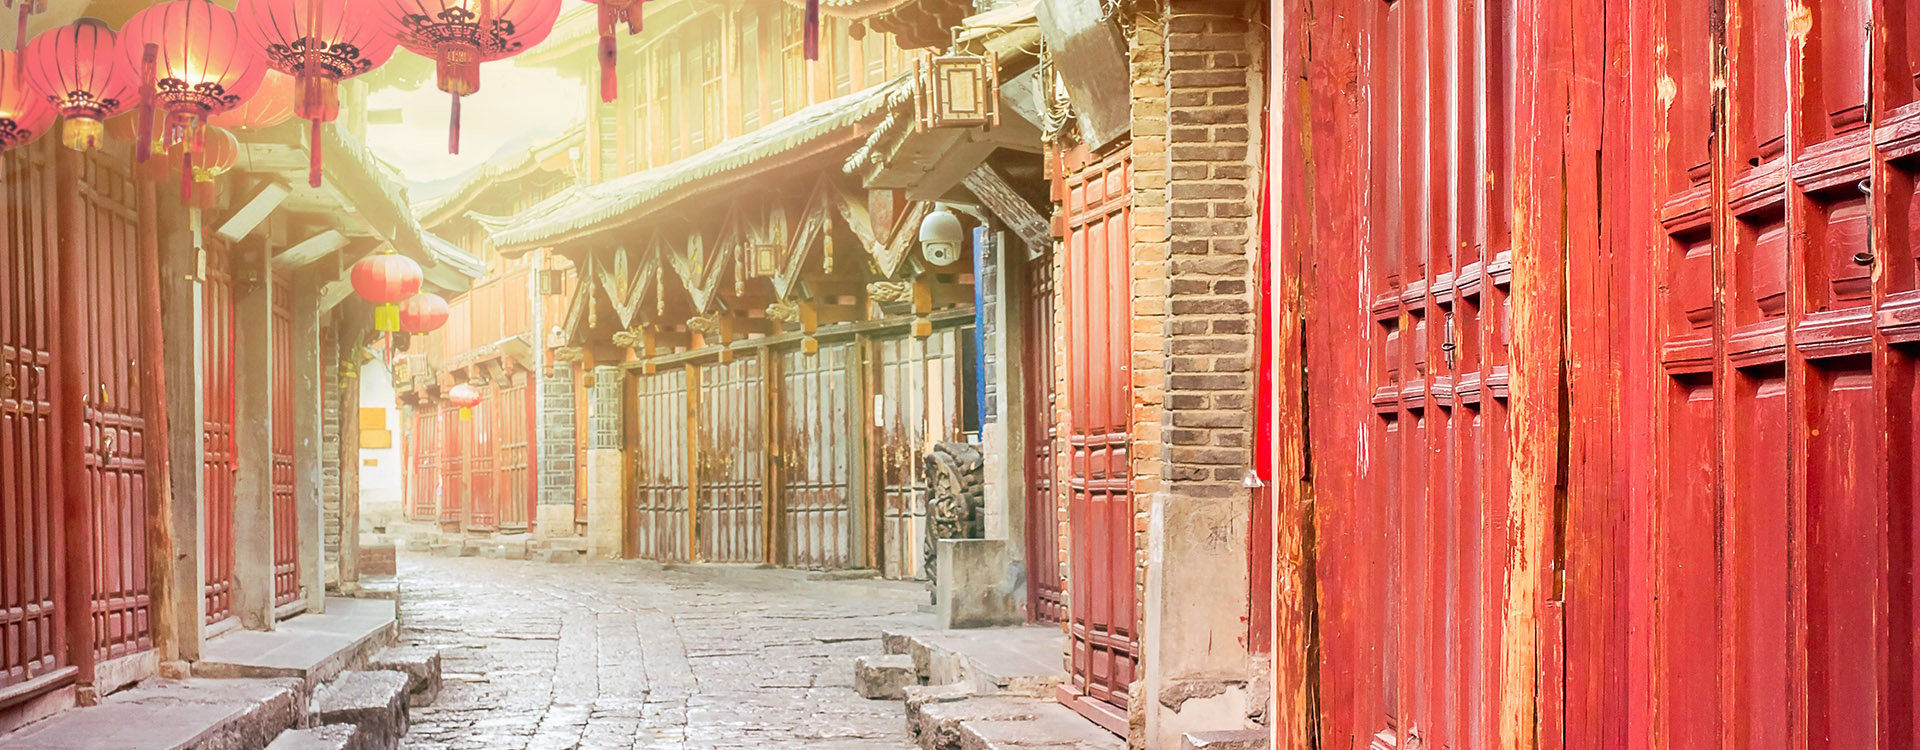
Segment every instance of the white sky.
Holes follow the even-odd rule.
[[[369,110],[398,109],[403,113],[400,124],[369,125],[367,141],[377,155],[396,168],[407,183],[418,184],[455,176],[489,160],[505,145],[538,143],[556,137],[585,116],[587,93],[583,84],[546,69],[517,67],[512,59],[482,64],[480,91],[463,101],[461,155],[447,154],[451,96],[438,90],[430,80],[416,90],[384,89],[369,93]]]

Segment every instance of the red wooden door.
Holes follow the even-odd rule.
[[[469,450],[470,421],[461,418],[459,408],[442,401],[437,416],[441,450],[438,465],[439,473],[438,492],[439,522],[444,531],[458,531],[463,521],[467,500],[467,481],[465,457]]]
[[[781,540],[784,564],[792,568],[839,569],[859,565],[858,544],[863,539],[854,507],[854,453],[858,445],[852,412],[855,400],[853,380],[856,345],[852,343],[822,344],[816,354],[791,349],[781,353],[781,395],[778,461],[782,501]]]
[[[125,169],[125,157],[101,150],[82,159],[81,211],[86,235],[84,329],[89,334],[85,343],[86,368],[81,375],[86,386],[87,467],[92,499],[92,608],[96,659],[103,660],[124,656],[150,648],[146,519],[147,499],[144,442],[145,414],[142,396],[138,338],[141,330],[137,273],[141,230],[137,216],[137,185]]]
[[[1065,618],[1067,606],[1060,554],[1059,498],[1055,479],[1058,431],[1054,355],[1054,314],[1053,255],[1049,253],[1026,265],[1029,276],[1022,345],[1024,349],[1025,429],[1026,515],[1029,619],[1038,622],[1062,622]]]
[[[285,282],[276,282],[273,298],[273,346],[272,497],[274,596],[276,606],[290,604],[301,599],[299,547],[299,528],[295,481],[294,367],[291,313],[288,308],[289,293]]]
[[[1139,654],[1135,586],[1135,525],[1129,462],[1131,343],[1130,267],[1132,186],[1130,156],[1126,152],[1099,161],[1069,177],[1064,186],[1068,230],[1064,262],[1067,324],[1068,396],[1071,410],[1069,483],[1071,680],[1066,689],[1069,704],[1117,731],[1124,731],[1129,685],[1136,677]]]
[[[525,531],[530,527],[531,511],[530,504],[533,498],[532,475],[530,470],[532,447],[530,424],[533,391],[528,384],[531,378],[530,373],[516,373],[513,382],[500,388],[498,406],[494,411],[497,459],[497,482],[495,490],[498,500],[497,527],[503,531]]]
[[[699,487],[697,531],[700,559],[712,562],[763,562],[767,558],[764,528],[767,521],[765,476],[767,448],[765,376],[759,356],[742,356],[731,362],[702,365],[699,370],[697,482]]]
[[[413,429],[409,437],[409,447],[412,453],[412,477],[409,483],[409,517],[416,521],[427,522],[435,520],[440,486],[438,459],[442,431],[439,423],[442,410],[435,403],[422,400],[412,410]]]
[[[466,455],[467,511],[463,521],[463,528],[468,531],[491,532],[497,527],[498,495],[501,485],[496,471],[499,463],[497,426],[494,415],[505,406],[498,387],[488,387],[481,391],[483,397],[480,403],[471,409],[471,418],[465,423],[468,439]]]
[[[690,482],[688,369],[676,368],[661,373],[629,377],[631,411],[628,419],[632,508],[629,519],[628,550],[638,558],[663,561],[685,561],[691,559],[691,527]]]
[[[65,473],[55,439],[53,404],[53,342],[56,326],[52,294],[56,281],[56,236],[58,225],[54,168],[47,147],[16,149],[0,157],[0,293],[0,520],[0,577],[0,644],[0,692],[37,680],[50,680],[68,664],[64,608],[63,528],[58,478]]]
[[[928,538],[924,458],[934,441],[954,440],[959,424],[960,377],[957,367],[958,339],[954,329],[942,329],[922,339],[904,333],[872,341],[878,390],[876,426],[869,459],[878,466],[882,496],[882,575],[887,578],[912,580],[925,577],[924,564]]]
[[[232,616],[232,585],[235,554],[234,537],[235,480],[238,460],[235,436],[233,295],[229,248],[210,243],[206,250],[206,278],[203,285],[202,391],[203,427],[203,554],[205,558],[205,615],[208,623],[217,623]]]

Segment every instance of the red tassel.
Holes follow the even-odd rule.
[[[193,174],[193,150],[183,147],[182,160],[181,183],[181,195],[183,200],[191,202],[193,198],[194,179]]]
[[[16,52],[23,51],[27,40],[28,17],[34,2],[30,0],[20,3],[16,39]]]
[[[311,123],[310,148],[310,164],[309,183],[311,187],[318,188],[322,186],[322,122],[318,119],[313,119]]]
[[[460,143],[461,99],[460,95],[454,93],[452,101],[449,141],[449,153],[456,155],[459,154]]]
[[[809,61],[816,61],[820,59],[820,51],[821,15],[820,0],[807,0],[804,24],[804,58]]]
[[[615,37],[604,30],[599,42],[601,97],[604,103],[614,103],[617,98],[617,50]]]

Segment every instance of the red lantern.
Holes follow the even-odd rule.
[[[52,124],[56,114],[43,97],[34,92],[21,75],[21,53],[0,49],[0,153],[24,145],[34,140]]]
[[[603,102],[612,103],[617,99],[617,53],[616,36],[619,25],[627,25],[629,34],[639,34],[642,28],[641,7],[646,0],[584,0],[598,6],[599,52],[601,71],[601,95]]]
[[[217,204],[218,196],[216,179],[237,165],[239,153],[239,141],[231,132],[219,127],[208,127],[203,137],[201,154],[190,166],[194,182],[192,193],[192,205],[203,208],[212,208]]]
[[[357,294],[375,305],[375,329],[384,332],[399,332],[400,328],[399,303],[415,295],[420,290],[423,279],[422,271],[416,262],[389,250],[363,259],[356,263],[350,272],[350,281]]]
[[[210,118],[209,123],[214,126],[231,129],[260,129],[269,128],[285,122],[294,116],[294,79],[290,76],[270,69],[264,77],[260,89],[241,106]]]
[[[134,171],[142,179],[157,180],[164,178],[170,169],[176,169],[178,165],[168,158],[168,147],[159,136],[160,128],[150,123],[146,129],[149,134],[149,147],[151,155],[159,158],[149,158],[146,162],[133,165]],[[139,121],[143,113],[150,118],[157,114],[136,106],[132,115],[107,120],[106,133],[109,138],[132,144],[139,142],[141,128]]]
[[[27,45],[23,53],[26,79],[64,117],[63,142],[68,148],[85,152],[97,148],[102,139],[104,121],[134,104],[139,98],[136,78],[124,65],[116,51],[116,35],[104,22],[84,17],[72,24],[42,34]]]
[[[135,14],[122,29],[118,47],[131,68],[140,72],[141,87],[152,87],[142,106],[164,111],[168,144],[187,143],[184,159],[186,187],[190,187],[192,162],[200,151],[206,118],[238,107],[260,87],[266,69],[244,39],[235,15],[207,0],[171,0],[151,6]],[[140,162],[150,156],[150,141],[142,137],[137,144]]]
[[[410,334],[427,334],[439,329],[446,323],[450,316],[450,308],[448,302],[437,294],[422,292],[407,298],[401,305],[399,313],[401,329]]]
[[[455,386],[449,390],[446,397],[448,402],[460,409],[460,419],[464,421],[472,419],[472,409],[480,404],[481,398],[479,391],[469,384],[462,383]]]
[[[309,183],[314,187],[321,186],[320,124],[335,120],[339,115],[338,82],[369,72],[390,59],[398,44],[391,34],[390,21],[368,0],[241,0],[236,11],[253,43],[263,51],[267,65],[296,78],[295,113],[311,123]]]
[[[400,45],[415,53],[436,60],[439,89],[453,96],[449,151],[459,153],[460,113],[461,98],[479,91],[479,64],[512,57],[544,40],[550,34],[560,11],[560,0],[377,0],[396,24]]]

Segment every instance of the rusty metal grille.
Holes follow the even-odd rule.
[[[857,397],[854,382],[855,345],[851,343],[822,344],[816,355],[793,350],[782,353],[782,380],[779,466],[782,480],[782,546],[786,566],[821,569],[850,568],[861,563],[855,555],[856,543],[861,540],[855,508],[854,451],[858,449],[853,406]]]
[[[285,282],[276,282],[273,294],[273,357],[272,486],[273,564],[274,598],[276,606],[289,604],[301,598],[298,521],[295,482],[294,365],[291,314],[287,307],[289,291]]]
[[[651,375],[640,375],[629,378],[629,468],[632,499],[627,544],[632,555],[644,559],[664,561],[687,561],[691,557],[690,456],[687,450],[689,435],[688,369],[678,368]]]
[[[727,363],[701,366],[699,375],[700,397],[697,402],[699,421],[697,474],[699,489],[697,530],[700,559],[713,562],[764,562],[766,555],[764,527],[767,521],[765,472],[767,448],[765,375],[759,357],[746,356]]]
[[[55,285],[55,236],[58,227],[53,170],[46,148],[26,148],[0,155],[4,176],[0,183],[0,584],[0,690],[41,678],[67,665],[66,633],[61,621],[63,532],[56,478],[63,474],[54,439],[52,381],[53,302],[48,292]]]

